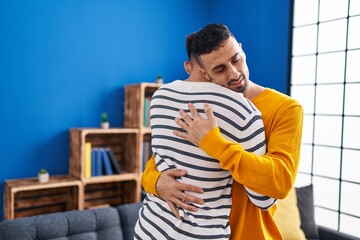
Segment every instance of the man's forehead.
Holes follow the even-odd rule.
[[[208,66],[214,66],[231,61],[231,59],[235,56],[239,54],[242,54],[241,43],[239,43],[233,38],[229,38],[224,43],[223,42],[219,48],[213,51],[208,54],[203,54],[200,56],[202,60],[203,63]]]

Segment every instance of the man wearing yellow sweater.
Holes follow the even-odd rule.
[[[242,93],[261,111],[264,124],[267,148],[267,153],[261,156],[245,151],[240,144],[227,141],[220,133],[210,107],[204,108],[209,119],[202,119],[190,105],[193,119],[189,118],[184,112],[180,111],[184,121],[176,121],[187,133],[175,132],[177,136],[184,138],[198,146],[211,156],[219,160],[220,164],[225,170],[229,170],[235,181],[232,188],[232,207],[230,216],[231,234],[231,239],[282,239],[281,235],[272,217],[276,210],[276,205],[268,211],[263,211],[250,203],[242,185],[246,186],[254,191],[274,198],[281,199],[285,198],[292,188],[295,180],[299,162],[303,115],[303,110],[300,104],[288,96],[271,89],[265,88],[254,83],[249,80],[249,73],[245,58],[245,54],[236,40],[226,26],[219,24],[211,24],[206,26],[197,33],[192,45],[192,52],[200,66],[203,74],[208,80]],[[185,194],[184,191],[202,192],[203,191],[195,186],[183,185],[172,178],[186,174],[186,172],[179,170],[170,170],[160,174],[157,170],[153,158],[147,164],[142,180],[145,190],[158,195],[170,204],[179,206],[183,208],[197,211],[188,202],[201,202],[201,199]]]

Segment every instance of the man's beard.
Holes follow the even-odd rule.
[[[243,81],[244,81],[244,85],[242,86],[240,86],[235,89],[234,90],[234,91],[239,93],[243,93],[248,89],[249,83],[248,79],[246,78],[244,78]]]
[[[249,85],[249,81],[247,77],[243,74],[239,76],[239,78],[243,77],[242,81],[244,81],[244,84],[241,86],[234,88],[236,89],[232,88],[231,87],[231,82],[233,81],[228,82],[227,85],[222,85],[225,87],[229,89],[239,93],[243,93],[247,90]],[[211,82],[215,83],[217,84],[215,80],[214,82],[214,78],[213,78],[208,74],[210,81]],[[232,80],[235,81],[239,81],[237,80]]]

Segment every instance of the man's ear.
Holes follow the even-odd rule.
[[[191,64],[189,61],[185,61],[184,64],[184,68],[187,73],[190,74],[192,69]]]
[[[206,71],[200,67],[201,68],[199,68],[205,78],[209,81],[211,80],[210,77]]]
[[[239,45],[243,54],[244,54],[246,60],[246,55],[242,47],[242,43],[240,42],[238,42]]]

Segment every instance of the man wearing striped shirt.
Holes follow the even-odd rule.
[[[184,209],[171,209],[167,202],[152,194],[147,194],[135,230],[135,238],[142,239],[228,239],[230,235],[229,215],[231,207],[231,189],[233,180],[229,172],[222,169],[218,161],[209,156],[196,146],[173,135],[173,130],[179,130],[174,120],[180,116],[178,110],[188,108],[187,105],[190,101],[198,109],[202,109],[205,104],[210,104],[215,113],[222,134],[227,140],[240,143],[249,151],[258,154],[264,154],[266,150],[264,131],[260,113],[249,100],[245,99],[242,94],[212,83],[208,81],[203,77],[195,60],[191,55],[191,40],[194,35],[190,35],[187,39],[187,49],[190,61],[185,63],[185,67],[190,76],[187,80],[183,81],[178,80],[163,86],[156,91],[151,102],[150,119],[152,131],[152,146],[158,171],[162,172],[171,169],[182,169],[187,171],[187,175],[178,179],[179,182],[200,187],[205,191],[201,194],[191,193],[192,195],[203,199],[202,203],[193,203],[197,210],[195,213]],[[274,204],[275,199],[261,195],[245,187],[248,197],[248,204],[254,204],[261,209],[265,210]]]

